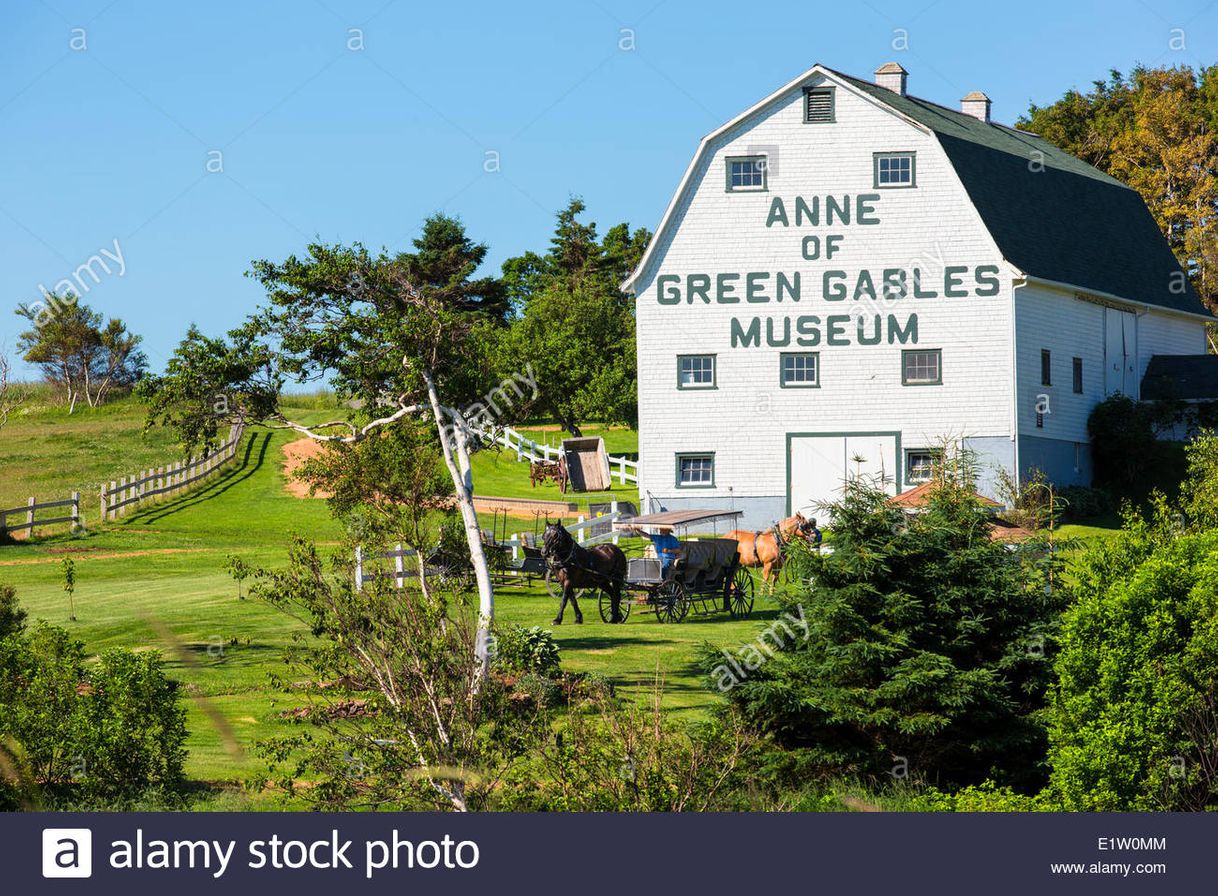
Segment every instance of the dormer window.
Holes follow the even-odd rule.
[[[804,102],[804,123],[831,123],[835,121],[835,92],[833,87],[814,87],[805,89]]]
[[[766,158],[763,154],[754,156],[732,157],[727,158],[727,191],[732,192],[752,192],[765,191],[767,187],[767,169]]]

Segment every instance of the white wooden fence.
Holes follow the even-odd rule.
[[[33,535],[35,527],[64,523],[71,523],[74,530],[83,524],[80,513],[80,492],[73,492],[70,499],[38,503],[32,495],[25,506],[8,509],[0,509],[0,534],[13,530],[26,529],[28,538]],[[70,508],[70,515],[46,519],[35,519],[38,511],[63,507]],[[24,522],[11,528],[8,524],[8,516],[24,514]]]
[[[244,431],[244,424],[236,424],[231,427],[227,440],[214,451],[206,456],[178,462],[173,465],[146,470],[102,485],[100,497],[101,520],[113,520],[142,503],[163,496],[176,496],[197,482],[208,477],[235,456]]]
[[[384,577],[393,577],[399,589],[403,587],[405,579],[417,577],[417,563],[412,559],[410,568],[406,569],[406,559],[415,557],[417,552],[412,549],[405,548],[399,543],[392,550],[365,555],[361,546],[355,548],[355,582],[357,591],[362,591],[364,583]],[[610,512],[587,518],[579,516],[576,522],[565,526],[579,544],[585,546],[607,542],[618,543],[619,535],[612,525],[618,519],[628,518],[629,514],[617,509],[617,501],[612,501]],[[484,537],[488,543],[510,550],[513,561],[520,559],[519,554],[523,547],[534,547],[536,539],[529,533],[516,533],[505,541],[496,541],[484,530]],[[393,572],[370,569],[369,566],[378,566],[381,560],[392,560],[394,565]]]
[[[474,430],[480,436],[515,452],[518,461],[540,462],[558,460],[563,453],[561,448],[538,443],[510,427],[486,427]],[[624,457],[610,454],[608,458],[611,472],[611,478],[616,478],[623,484],[637,484],[637,462]]]

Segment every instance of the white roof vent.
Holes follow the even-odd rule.
[[[875,71],[875,83],[879,86],[904,96],[906,92],[907,71],[897,62],[887,62]]]
[[[991,100],[987,95],[980,91],[973,91],[961,99],[961,112],[986,122],[990,122]]]

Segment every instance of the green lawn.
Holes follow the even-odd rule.
[[[84,534],[56,534],[0,548],[0,581],[12,583],[31,615],[69,628],[95,653],[108,647],[159,648],[167,654],[172,674],[184,682],[189,699],[189,775],[200,780],[237,783],[263,767],[251,751],[257,741],[290,729],[279,713],[295,704],[292,697],[271,687],[269,674],[285,671],[281,655],[299,626],[260,602],[237,599],[236,584],[223,570],[230,552],[255,565],[282,565],[290,535],[298,532],[334,548],[341,534],[322,500],[293,498],[283,489],[282,447],[293,435],[251,427],[234,464],[202,489],[107,525],[97,525],[94,513]],[[566,624],[554,629],[567,670],[604,672],[627,693],[649,693],[658,674],[664,682],[666,704],[685,718],[705,712],[719,698],[704,688],[692,665],[695,650],[704,640],[735,647],[755,638],[759,621],[774,616],[773,604],[762,598],[752,620],[737,622],[721,616],[664,626],[645,607],[638,607],[624,626],[602,624],[595,605],[584,606],[585,625],[575,626],[569,610]],[[149,445],[168,443],[162,435],[145,444],[137,433],[141,420],[133,407],[118,407],[45,429],[11,428],[0,434],[0,462],[9,470],[32,470],[25,453],[47,458],[46,436],[61,428],[59,443],[83,445],[92,429],[106,460],[62,454],[57,479],[45,478],[55,492],[71,491],[86,477],[111,470],[166,462],[164,454],[154,456]],[[539,582],[530,587],[503,587],[496,594],[499,620],[548,627],[556,608]],[[527,466],[487,452],[476,456],[476,481],[482,494],[482,483],[519,475]],[[59,565],[69,555],[76,565],[76,621],[71,623]],[[327,414],[324,409],[293,409],[307,421]],[[140,460],[128,461],[122,452],[139,444]],[[26,479],[15,484],[6,477],[6,488],[22,493]],[[236,753],[227,745],[227,729],[241,747]]]

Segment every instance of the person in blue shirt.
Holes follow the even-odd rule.
[[[671,565],[676,558],[681,548],[681,543],[670,528],[663,528],[655,531],[645,533],[652,543],[657,555],[661,562],[662,574],[666,579]]]

